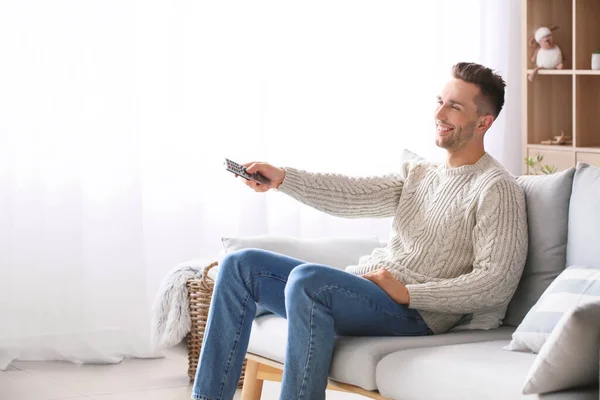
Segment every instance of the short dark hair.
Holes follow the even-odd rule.
[[[502,77],[496,73],[491,69],[479,64],[466,62],[459,62],[452,67],[452,75],[453,77],[478,86],[481,93],[475,100],[477,106],[477,110],[480,115],[487,113],[491,114],[496,118],[499,114],[504,104],[505,92],[505,88],[506,84]]]

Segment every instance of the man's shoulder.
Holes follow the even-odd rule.
[[[498,162],[492,159],[493,160],[488,167],[475,177],[476,183],[474,186],[478,191],[483,193],[491,191],[506,190],[517,193],[520,195],[524,195],[524,191],[514,175],[510,173],[507,169]]]
[[[494,207],[498,207],[503,208],[508,207],[523,206],[525,203],[525,191],[517,181],[515,177],[503,168],[494,168],[485,172],[479,177],[476,191],[479,199],[478,204],[494,204]]]
[[[504,182],[514,186],[519,186],[515,176],[508,171],[500,162],[493,158],[494,157],[489,156],[490,161],[485,169],[481,171],[480,177],[479,178],[492,184],[496,184],[500,182]]]

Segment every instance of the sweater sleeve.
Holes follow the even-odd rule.
[[[493,184],[490,189],[483,194],[476,212],[476,222],[472,235],[472,240],[474,251],[474,261],[472,271],[459,277],[420,284],[412,284],[406,285],[410,295],[410,308],[427,311],[454,314],[466,314],[507,305],[515,292],[525,264],[528,242],[526,209],[524,193],[517,183],[504,179]]]
[[[336,174],[311,173],[304,171],[285,167],[286,175],[278,190],[309,206],[332,215],[348,218],[381,218],[393,216],[398,205],[403,186],[403,178],[399,175],[392,174],[378,177],[352,177]]]

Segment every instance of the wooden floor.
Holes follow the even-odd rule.
[[[187,348],[184,343],[164,351],[166,357],[157,359],[126,359],[116,365],[94,365],[88,364],[81,366],[66,362],[15,362],[5,371],[0,371],[0,400],[190,400],[192,385],[187,374],[188,365]],[[261,400],[278,400],[281,390],[281,384],[277,382],[264,382]],[[362,396],[336,391],[327,391],[327,400],[362,400]],[[235,395],[234,400],[241,400],[241,388]]]

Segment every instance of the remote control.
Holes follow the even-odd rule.
[[[261,174],[257,172],[251,174],[247,173],[245,167],[230,160],[225,157],[224,164],[227,170],[243,178],[248,180],[252,180],[262,184],[270,185],[270,180]]]

